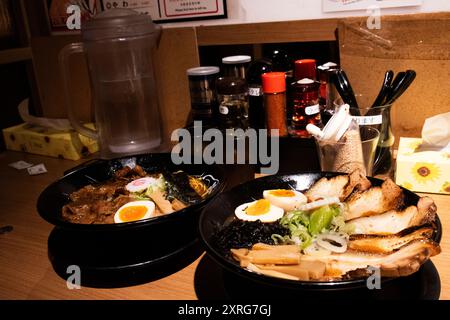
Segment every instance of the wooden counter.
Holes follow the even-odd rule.
[[[76,162],[11,152],[2,152],[0,156],[0,227],[11,224],[14,228],[12,232],[0,235],[0,299],[196,299],[209,293],[200,294],[198,284],[194,283],[195,273],[205,268],[204,264],[206,259],[202,259],[203,255],[183,269],[169,276],[141,285],[123,288],[105,289],[99,289],[83,287],[79,290],[68,290],[65,281],[54,272],[47,255],[47,238],[53,227],[41,218],[36,211],[36,201],[41,191],[50,183],[62,176],[63,172],[77,164]],[[438,195],[431,195],[437,205],[440,218],[443,226],[442,253],[432,260],[439,272],[441,283],[441,299],[450,299],[450,196]],[[35,164],[44,163],[48,169],[48,173],[37,176],[30,176],[24,171],[17,171],[7,165],[18,160],[24,160]],[[200,262],[203,268],[197,268]],[[198,277],[195,281],[204,281]]]

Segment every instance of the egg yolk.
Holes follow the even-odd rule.
[[[294,197],[295,195],[294,191],[290,190],[283,189],[279,189],[277,190],[273,190],[269,192],[270,194],[275,196],[278,197]]]
[[[143,218],[147,212],[147,210],[148,210],[146,206],[130,206],[122,209],[119,213],[120,220],[124,222],[129,222],[139,220]]]
[[[270,204],[269,200],[263,199],[259,199],[261,200],[257,200],[254,204],[251,205],[245,210],[246,214],[254,216],[261,215],[268,213],[270,210]]]

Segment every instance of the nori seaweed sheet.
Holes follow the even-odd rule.
[[[220,253],[226,257],[232,259],[230,252],[230,249],[235,248],[248,248],[257,243],[263,243],[272,245],[275,244],[271,237],[274,234],[278,234],[282,236],[289,234],[289,229],[282,226],[278,222],[268,223],[263,223],[259,220],[253,222],[236,219],[220,230],[213,236],[212,241],[219,250]]]

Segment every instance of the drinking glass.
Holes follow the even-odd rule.
[[[358,109],[354,108],[350,108],[350,112],[361,127],[370,127],[379,131],[380,135],[376,149],[373,167],[373,175],[381,175],[389,174],[391,172],[393,160],[392,155],[392,149],[395,139],[395,138],[392,132],[390,112],[391,110],[392,104],[371,107],[372,100],[362,94],[355,94],[359,107]],[[335,109],[344,103],[340,97],[334,101]]]
[[[372,127],[366,126],[360,126],[359,130],[361,140],[360,144],[352,140],[348,140],[344,142],[339,142],[315,139],[321,168],[322,171],[343,172],[349,173],[355,169],[360,169],[365,170],[367,176],[372,176],[375,154],[380,134],[378,130]]]

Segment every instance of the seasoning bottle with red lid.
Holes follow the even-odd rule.
[[[310,135],[306,129],[307,124],[313,124],[320,127],[322,126],[320,114],[319,99],[319,94],[320,84],[316,80],[316,63],[314,59],[304,59],[295,61],[295,77],[296,81],[292,84],[293,88],[293,98],[290,106],[289,132],[292,136],[303,137],[310,137]]]
[[[319,102],[319,90],[320,84],[312,79],[304,78],[294,83],[294,92],[292,116],[290,126],[290,134],[295,136],[304,137],[310,137],[310,135],[305,128],[309,124],[313,124],[320,127],[322,126],[321,122]]]
[[[269,135],[271,129],[278,129],[278,136],[283,137],[287,136],[288,134],[286,119],[286,76],[284,72],[269,72],[262,75],[262,85],[264,96],[264,107],[266,115],[266,126],[269,131]]]
[[[316,81],[316,60],[314,59],[300,59],[295,61],[294,76],[296,81],[306,78]]]

